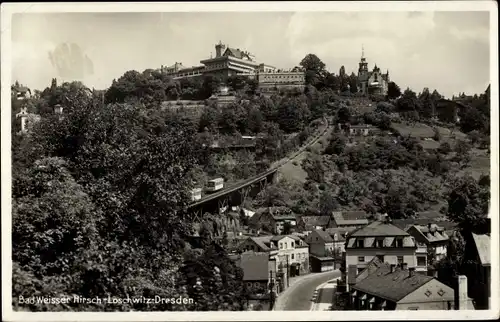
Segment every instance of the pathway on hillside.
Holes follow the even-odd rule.
[[[278,311],[291,311],[310,310],[313,301],[313,296],[316,288],[320,285],[341,275],[339,270],[320,273],[313,273],[295,278],[291,279],[290,287],[280,294],[278,296],[273,310]]]

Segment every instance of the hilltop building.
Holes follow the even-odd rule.
[[[288,70],[282,70],[270,65],[258,62],[253,54],[238,48],[232,48],[221,42],[215,45],[215,57],[206,58],[199,62],[203,65],[189,67],[185,67],[181,62],[176,62],[172,66],[161,67],[161,72],[171,76],[175,79],[179,79],[209,75],[221,77],[224,80],[232,76],[245,76],[256,80],[262,92],[273,92],[283,88],[290,89],[296,88],[302,90],[305,85],[305,73],[303,69],[298,67]]]
[[[388,69],[385,74],[381,73],[380,68],[376,64],[371,72],[368,68],[368,63],[364,55],[364,50],[363,48],[361,59],[359,63],[358,76],[358,87],[360,92],[364,95],[386,95],[388,90],[388,83],[390,82],[389,73]]]

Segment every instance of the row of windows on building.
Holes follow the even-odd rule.
[[[379,248],[383,248],[387,246],[384,245],[384,239],[376,239],[375,242],[375,247]],[[356,247],[359,248],[364,248],[365,246],[364,240],[362,239],[357,239],[356,242]],[[403,239],[401,238],[395,240],[395,246],[398,247],[403,247]]]
[[[284,79],[290,79],[303,80],[305,76],[301,75],[265,75],[258,77],[264,80]]]
[[[417,256],[417,266],[426,266],[427,264],[427,260],[426,256]],[[365,257],[366,256],[358,256],[358,263],[364,263],[368,262]],[[397,264],[400,265],[404,263],[404,256],[397,256]],[[385,261],[385,256],[383,255],[376,255],[380,261]]]

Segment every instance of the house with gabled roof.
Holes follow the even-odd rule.
[[[457,302],[455,290],[433,277],[416,273],[414,268],[409,268],[405,265],[400,266],[383,262],[379,259],[375,258],[359,273],[354,277],[350,278],[356,282],[351,285],[349,295],[350,309],[357,310],[455,310],[459,301],[460,305],[459,309],[472,309],[471,301],[468,297],[462,298],[459,297]],[[357,271],[354,265],[350,271]],[[457,295],[460,295],[461,290],[457,290]]]
[[[335,269],[335,260],[334,255],[335,251],[333,238],[331,237],[329,233],[322,229],[316,229],[318,230],[313,230],[310,234],[306,236],[305,241],[309,244],[309,248],[311,263],[311,269],[316,272],[320,272],[327,271]]]
[[[433,223],[429,223],[426,225],[412,225],[406,230],[410,235],[414,237],[420,247],[427,247],[427,254],[424,254],[430,262],[426,264],[430,265],[441,260],[445,258],[447,254],[447,249],[449,241],[449,237],[446,232],[444,227],[438,225]],[[421,263],[426,261],[425,256],[424,258],[417,256],[417,264],[420,260],[420,264]]]
[[[255,213],[252,217],[250,221],[251,226],[255,227],[260,226],[263,230],[267,230],[271,233],[278,234],[284,234],[285,224],[288,224],[292,229],[296,227],[296,215],[287,207],[266,207],[257,209]]]
[[[491,241],[490,234],[481,234],[469,233],[464,235],[465,242],[464,267],[465,273],[468,278],[468,295],[475,300],[476,309],[491,309]]]
[[[329,227],[330,221],[331,220],[330,216],[302,216],[298,219],[297,224],[297,229],[300,231],[312,231],[318,229],[324,229]]]
[[[384,218],[373,222],[363,227],[357,229],[348,234],[346,241],[346,252],[345,256],[346,260],[345,267],[356,265],[358,271],[357,273],[361,272],[374,257],[378,257],[382,262],[386,262],[390,264],[401,265],[405,264],[412,268],[417,268],[416,253],[418,247],[415,238],[405,231],[391,224],[390,220],[387,216]],[[346,281],[349,285],[349,274]],[[426,267],[420,271],[426,272]]]
[[[368,214],[364,211],[336,211],[332,213],[331,219],[330,221],[329,228],[342,227],[344,228],[349,227],[360,227],[369,224]]]

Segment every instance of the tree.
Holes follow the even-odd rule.
[[[394,82],[389,82],[388,85],[388,94],[387,92],[388,98],[392,99],[399,98],[401,95],[402,94],[400,89],[398,85]]]
[[[288,235],[290,234],[292,230],[292,226],[291,226],[290,222],[286,221],[283,226],[283,229],[282,234],[284,235]]]
[[[338,155],[342,154],[345,148],[346,142],[346,138],[343,136],[334,136],[329,142],[329,143],[324,152],[326,154],[330,155],[334,155],[334,154]]]
[[[422,92],[419,96],[420,106],[421,107],[420,114],[423,118],[429,119],[431,118],[435,115],[435,111],[434,100],[433,100],[428,88],[424,88]]]
[[[314,54],[308,54],[301,60],[300,65],[305,69],[306,77],[306,84],[310,84],[314,86],[323,81],[325,68],[325,64]]]
[[[420,110],[419,106],[419,102],[416,93],[411,90],[411,89],[407,88],[397,102],[398,109],[401,111],[418,111]]]
[[[356,76],[353,71],[349,77],[349,86],[351,93],[357,93],[358,91],[358,80],[357,76]]]
[[[332,212],[339,208],[339,203],[330,191],[323,191],[320,196],[319,202],[320,204],[320,214],[323,216],[331,216]]]
[[[467,176],[456,179],[452,185],[452,189],[448,195],[448,215],[449,219],[456,223],[461,231],[466,231],[475,232],[486,223],[488,214],[489,206],[490,192],[488,186],[482,186],[473,178],[467,175]]]
[[[343,123],[349,123],[351,118],[351,112],[350,110],[347,106],[343,106],[338,110],[337,115],[338,122]]]
[[[442,154],[447,154],[451,152],[452,150],[450,144],[447,142],[442,142],[438,148],[438,152]]]

